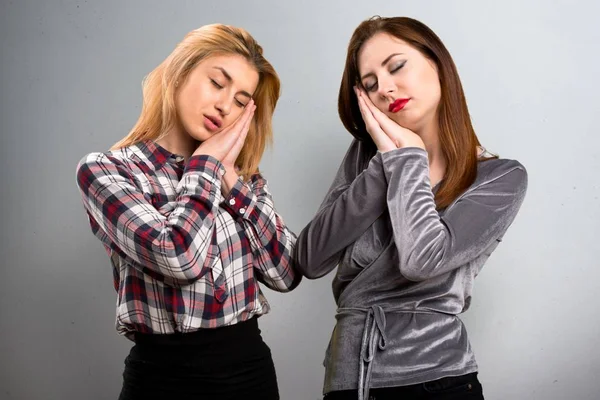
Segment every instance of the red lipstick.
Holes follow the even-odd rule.
[[[409,101],[411,99],[398,99],[389,105],[389,112],[395,113],[403,109]]]

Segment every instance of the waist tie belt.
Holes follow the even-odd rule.
[[[380,306],[374,305],[367,308],[356,308],[352,307],[346,308],[338,308],[338,314],[347,311],[358,311],[366,313],[361,344],[359,360],[358,395],[358,400],[368,400],[369,396],[372,366],[372,362],[378,349],[384,351],[387,344],[387,339],[385,331],[386,323],[385,310]],[[408,313],[419,314],[443,314],[438,312],[422,310],[389,309],[388,312]]]

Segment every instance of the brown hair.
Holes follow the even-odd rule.
[[[436,34],[422,22],[406,17],[396,17],[390,18],[374,17],[361,23],[355,30],[350,40],[338,98],[338,112],[344,126],[355,138],[370,144],[370,148],[374,150],[375,146],[364,124],[353,88],[359,81],[358,54],[365,42],[376,34],[383,32],[402,40],[419,51],[436,64],[441,88],[441,98],[437,110],[440,139],[443,153],[447,161],[447,170],[435,197],[437,208],[445,208],[461,195],[475,180],[477,171],[477,148],[480,144],[472,125],[461,82],[455,65],[448,51]]]
[[[117,149],[135,144],[145,140],[157,140],[164,136],[174,125],[177,120],[175,101],[178,83],[183,83],[195,66],[204,59],[215,55],[230,54],[241,55],[253,65],[259,74],[259,82],[253,97],[256,107],[253,120],[246,140],[235,165],[240,168],[241,174],[247,179],[256,171],[267,144],[272,143],[272,116],[280,94],[280,79],[272,66],[264,57],[262,48],[248,32],[240,28],[219,24],[211,24],[189,32],[173,51],[162,63],[146,76],[143,82],[143,106],[138,121],[127,136],[113,146],[112,149]]]

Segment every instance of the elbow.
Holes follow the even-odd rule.
[[[301,277],[303,276],[309,279],[315,279],[318,277],[316,273],[308,267],[315,264],[309,262],[306,253],[301,251],[301,246],[297,243],[293,250],[290,261],[291,261],[292,267],[296,274]]]
[[[295,289],[300,283],[302,279],[302,275],[290,264],[285,265],[281,265],[281,269],[272,268],[264,273],[259,267],[255,266],[254,268],[257,281],[265,285],[270,289],[282,293],[288,293]]]
[[[292,259],[292,266],[297,276],[301,278],[305,277],[308,279],[316,279],[317,275],[309,268],[307,263],[299,259],[295,253]]]
[[[298,274],[296,270],[294,276],[293,280],[289,286],[287,287],[286,288],[284,292],[290,292],[296,288],[298,287],[302,280],[303,276],[303,275],[299,273]]]
[[[417,266],[413,265],[409,267],[401,267],[400,270],[401,275],[410,281],[415,282],[419,282],[424,281],[430,278],[430,275],[423,270]]]
[[[321,278],[324,274],[319,273],[308,269],[302,272],[302,276],[303,276],[310,280],[315,280]]]
[[[403,260],[401,258],[400,269],[400,273],[407,279],[414,282],[422,282],[435,276],[436,266],[440,264],[432,257],[414,256],[410,256]]]
[[[333,268],[329,268],[327,263],[320,260],[300,260],[294,256],[293,261],[293,265],[294,269],[300,277],[304,277],[310,280],[318,279],[322,277],[328,273]],[[337,259],[335,263],[337,265]]]
[[[439,246],[437,241],[432,241],[429,246],[422,248],[406,248],[399,254],[400,266],[400,273],[407,279],[414,282],[419,282],[427,280],[439,274],[442,266],[447,263],[445,246]]]
[[[326,275],[338,265],[342,253],[341,251],[327,258],[323,259],[323,257],[316,257],[315,252],[308,249],[302,251],[303,247],[297,244],[292,255],[293,268],[300,274],[310,280],[318,279]]]
[[[293,278],[291,282],[285,285],[279,286],[274,286],[273,289],[281,293],[288,293],[298,287],[301,281],[303,276],[300,274],[296,273]]]

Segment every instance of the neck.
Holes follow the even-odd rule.
[[[435,164],[443,164],[445,167],[445,158],[443,154],[439,134],[439,129],[438,124],[433,122],[415,131],[415,133],[422,139],[428,154],[429,161],[430,165]]]
[[[195,139],[185,132],[181,126],[176,126],[169,130],[167,134],[155,142],[170,152],[174,154],[183,156],[186,161],[190,158],[193,153],[197,148],[199,144]]]
[[[419,130],[415,130],[415,133],[422,139],[428,154],[428,158],[430,170],[430,179],[433,186],[443,179],[446,173],[447,161],[442,151],[442,147],[439,134],[439,127],[437,123],[433,121]]]

